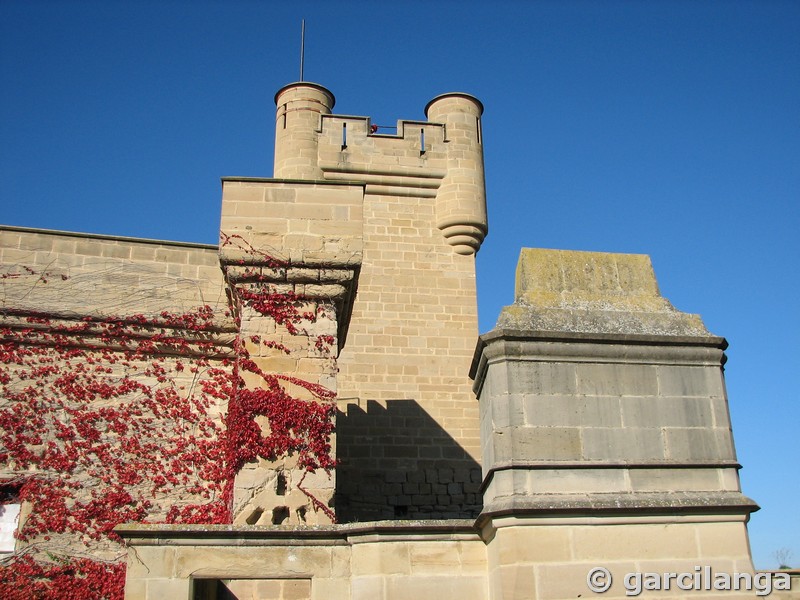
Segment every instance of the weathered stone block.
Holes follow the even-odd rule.
[[[668,428],[664,430],[668,457],[677,460],[729,460],[734,461],[736,458],[730,430],[718,428],[709,429],[703,428]]]
[[[379,544],[368,543],[356,544],[352,547],[352,558],[351,567],[353,575],[357,576],[366,575],[375,575],[410,574],[411,570],[409,551],[409,545],[397,542],[387,542]]]
[[[575,394],[577,390],[576,365],[567,363],[540,362],[528,361],[514,361],[507,364],[508,378],[507,384],[509,393],[514,394],[537,395],[558,395]]]
[[[582,452],[582,457],[587,460],[630,461],[653,460],[663,460],[665,456],[665,444],[661,428],[646,428],[627,427],[623,428],[581,428]]]
[[[636,558],[641,560],[652,559],[680,558],[682,559],[699,557],[699,550],[695,536],[695,529],[699,526],[694,524],[648,524],[638,525],[628,524],[624,526],[579,526],[572,530],[576,560],[620,560]]]
[[[518,427],[501,430],[504,435],[509,435],[511,439],[510,450],[510,456],[502,458],[507,460],[513,458],[519,460],[578,460],[582,458],[581,447],[581,437],[579,429],[563,427]],[[496,459],[500,460],[499,452]]]
[[[581,364],[576,367],[577,375],[577,393],[595,396],[656,396],[658,392],[658,385],[657,370],[655,366],[632,364],[609,364]]]
[[[524,400],[524,424],[531,426],[552,426],[621,427],[620,397],[605,397],[560,395],[558,396],[526,396]]]
[[[663,396],[719,398],[724,397],[724,391],[721,367],[703,367],[659,365],[658,370],[658,378],[659,394]]]
[[[574,494],[624,492],[628,488],[624,471],[619,469],[538,469],[530,472],[529,477],[529,488],[526,493],[543,494],[576,493]],[[520,490],[524,493],[527,490]]]
[[[711,400],[705,398],[687,397],[660,397],[656,398],[621,398],[623,420],[626,426],[651,427],[713,427],[713,413]]]

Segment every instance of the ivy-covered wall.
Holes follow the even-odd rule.
[[[225,524],[233,522],[235,477],[244,467],[290,457],[301,472],[332,468],[333,391],[297,376],[265,371],[259,364],[261,354],[285,354],[309,344],[317,354],[328,356],[336,334],[335,314],[330,335],[314,335],[316,324],[326,316],[326,308],[294,293],[279,292],[263,278],[252,276],[245,292],[230,294],[215,247],[5,228],[0,231],[0,486],[4,503],[21,503],[15,552],[0,556],[0,598],[122,598],[124,588],[125,550],[113,528],[125,522]],[[261,336],[242,334],[242,314],[267,321]],[[306,492],[308,511],[333,511]]]

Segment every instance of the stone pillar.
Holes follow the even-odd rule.
[[[524,249],[518,266],[515,303],[503,309],[495,329],[481,337],[471,372],[480,403],[484,506],[479,522],[489,543],[490,598],[559,598],[591,595],[585,580],[591,568],[601,566],[611,570],[619,594],[626,572],[694,572],[695,565],[710,565],[718,572],[752,571],[745,523],[756,505],[741,493],[723,378],[725,340],[709,333],[698,316],[678,312],[660,294],[647,256]]]
[[[448,93],[435,98],[427,104],[425,111],[428,121],[445,124],[446,157],[447,173],[438,191],[436,211],[437,225],[457,253],[467,255],[476,253],[488,231],[484,180],[482,136],[480,119],[483,111],[482,103],[472,96],[464,93]]]
[[[336,363],[338,322],[337,307],[345,298],[347,290],[341,281],[319,284],[321,274],[319,269],[295,268],[280,269],[284,277],[252,277],[253,268],[228,266],[227,274],[239,313],[240,325],[239,338],[246,351],[246,359],[256,366],[246,370],[240,362],[238,371],[248,389],[270,389],[274,376],[289,398],[279,398],[284,413],[290,413],[292,402],[327,404],[334,413],[333,397],[336,393]],[[244,465],[235,478],[233,505],[233,524],[284,525],[324,524],[332,522],[334,513],[335,471],[322,469],[310,471],[298,463],[299,453],[277,455],[273,461],[261,458]],[[293,313],[309,316],[296,323],[282,320],[282,308],[274,315],[264,314],[258,305],[264,299],[288,296],[298,300],[279,302]],[[272,433],[271,421],[266,415],[255,419],[265,437]],[[331,456],[335,458],[335,439],[331,437]]]
[[[225,179],[223,183],[220,259],[239,322],[239,374],[249,390],[273,389],[275,380],[294,400],[332,403],[336,393],[337,357],[346,333],[361,255],[361,216],[364,186],[339,183],[292,182],[263,179]],[[297,452],[267,460],[262,458],[245,465],[236,475],[234,487],[234,524],[277,524],[294,525],[326,523],[332,521],[336,474],[319,469],[311,473],[299,463]],[[268,417],[257,417],[262,436],[270,436],[271,426]],[[286,310],[270,305],[276,298]]]
[[[321,115],[330,114],[335,102],[333,94],[321,85],[308,82],[300,82],[287,85],[276,93],[275,102],[277,107],[276,118],[276,136],[274,156],[274,178],[317,180],[323,179],[322,171],[318,165],[318,141],[321,125],[320,121]]]

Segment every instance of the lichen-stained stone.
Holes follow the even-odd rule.
[[[521,252],[517,270],[515,303],[502,311],[497,324],[497,328],[551,331],[620,334],[651,334],[695,336],[709,335],[699,317],[678,311],[660,295],[649,257],[645,255],[634,255],[525,248]]]

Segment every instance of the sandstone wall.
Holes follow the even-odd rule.
[[[215,598],[214,593],[225,588],[238,594],[240,598],[258,598],[262,600],[373,599],[415,600],[435,592],[437,597],[456,600],[486,600],[485,546],[468,522],[426,522],[357,524],[309,529],[184,527],[179,530],[173,527],[146,528],[128,527],[120,531],[132,545],[125,600],[152,600],[164,598]],[[214,547],[208,548],[208,539],[215,539]]]
[[[218,443],[228,402],[211,391],[227,384],[230,369],[221,362],[231,356],[235,327],[229,314],[215,247],[187,244],[9,228],[0,228],[0,335],[5,344],[0,369],[0,426],[4,450],[0,474],[5,484],[23,490],[21,528],[26,535],[17,548],[35,547],[39,555],[112,559],[123,551],[108,535],[115,524],[130,520],[183,520],[191,512],[212,518],[206,510],[221,499],[223,473]]]
[[[366,194],[364,208],[364,257],[347,342],[339,359],[339,425],[354,446],[350,449],[340,437],[342,518],[359,520],[405,516],[417,518],[475,516],[479,503],[466,497],[477,492],[473,474],[478,471],[478,406],[465,376],[478,327],[473,256],[455,254],[435,225],[434,207],[430,199]],[[458,487],[451,500],[423,498],[431,493],[395,493],[396,486],[423,484]],[[458,478],[438,477],[438,468],[458,470]],[[388,424],[383,415],[401,414],[403,419]],[[389,424],[391,432],[379,429]]]
[[[39,311],[69,317],[97,316],[102,317],[136,314],[154,315],[164,311],[180,313],[205,305],[225,309],[227,305],[222,274],[219,265],[216,246],[37,230],[2,226],[0,230],[0,263],[4,266],[3,295],[0,299],[0,309],[35,312]]]

